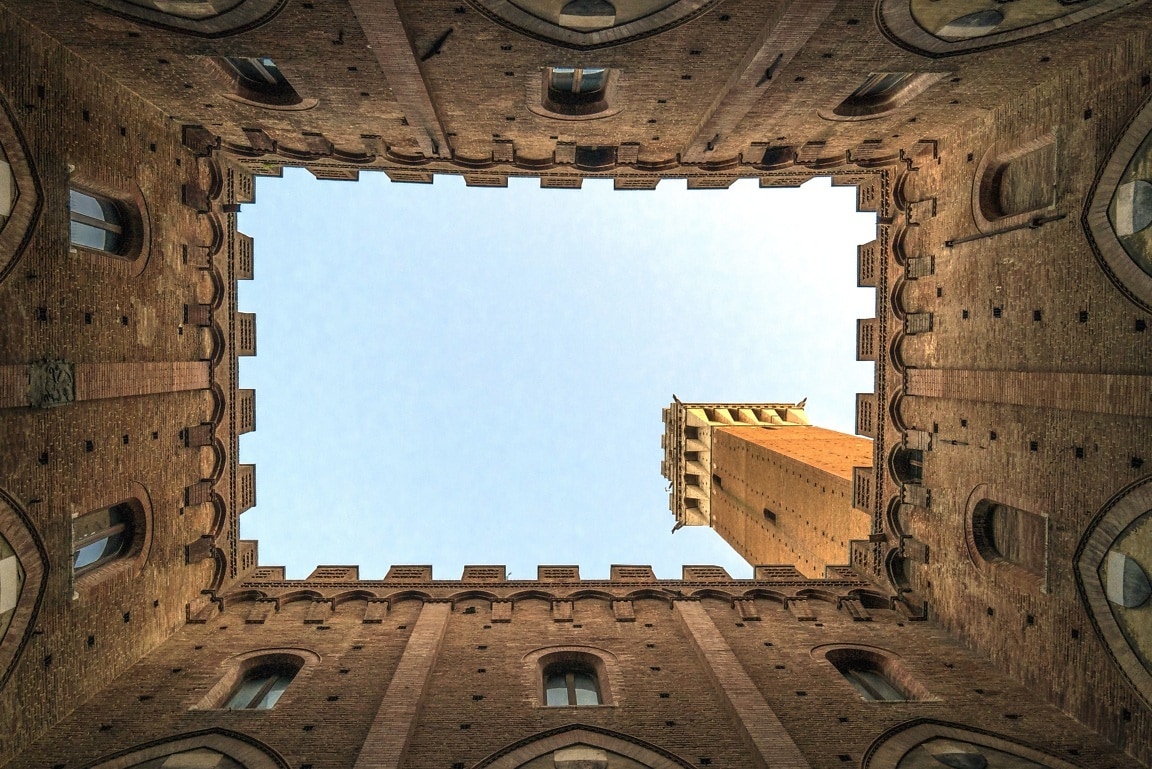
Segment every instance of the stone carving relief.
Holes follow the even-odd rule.
[[[46,360],[28,365],[29,387],[28,398],[30,405],[36,408],[43,408],[67,404],[75,401],[73,364],[64,360]]]
[[[879,16],[882,29],[899,43],[923,54],[942,56],[957,54],[976,49],[1011,43],[1078,23],[1111,11],[1139,4],[1140,0],[1018,0],[1009,3],[996,0],[881,0]]]

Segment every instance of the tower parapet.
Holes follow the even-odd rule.
[[[663,411],[664,432],[662,436],[663,459],[660,473],[671,483],[669,507],[676,517],[677,525],[711,526],[711,495],[713,478],[712,459],[713,434],[715,429],[727,427],[756,427],[771,429],[804,427],[810,424],[805,411],[805,402],[789,403],[685,403],[674,397],[672,404]]]

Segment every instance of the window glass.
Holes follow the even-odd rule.
[[[73,566],[77,573],[89,570],[124,554],[131,543],[133,531],[132,527],[133,517],[131,509],[128,505],[122,504],[87,514],[76,519],[74,523],[74,559]]]
[[[598,681],[595,674],[579,665],[578,667],[557,667],[549,670],[545,676],[545,703],[549,706],[593,706],[601,704]]]
[[[303,100],[275,62],[270,57],[225,57],[216,60],[217,64],[233,77],[236,96],[267,106],[289,106],[301,104]]]
[[[296,671],[280,667],[260,667],[248,672],[225,705],[225,709],[270,709],[274,707],[294,677]]]
[[[578,92],[585,93],[601,90],[605,86],[606,69],[602,68],[590,68],[581,70],[582,76],[578,88]]]
[[[899,88],[903,83],[912,77],[912,73],[882,73],[872,75],[849,97],[850,99],[865,100],[880,99]]]
[[[272,60],[267,57],[256,57],[254,58],[229,58],[228,62],[236,69],[241,78],[250,82],[247,84],[261,87],[274,87],[285,86],[289,83]]]
[[[546,683],[546,704],[549,706],[564,706],[568,705],[568,696],[566,683],[564,674],[553,674],[548,676]]]
[[[264,697],[254,706],[259,709],[269,709],[274,707],[286,689],[291,680],[290,676],[283,674],[279,674],[272,683]]]
[[[573,676],[573,686],[576,702],[575,704],[579,706],[596,705],[600,704],[598,688],[594,677],[587,673],[575,673]]]
[[[112,253],[120,253],[123,245],[123,235],[124,231],[121,213],[115,203],[75,189],[69,189],[69,201],[71,225],[71,242],[76,245]]]
[[[864,668],[850,669],[844,673],[845,677],[856,689],[864,699],[871,701],[903,701],[907,699],[880,671]]]
[[[257,697],[263,688],[266,680],[262,677],[246,677],[229,700],[226,706],[227,709],[247,709]]]
[[[576,69],[567,67],[556,67],[552,69],[551,87],[558,91],[573,92],[575,83],[575,77]]]

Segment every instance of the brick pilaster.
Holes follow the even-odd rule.
[[[719,631],[701,604],[695,601],[676,601],[674,605],[677,617],[686,629],[694,650],[739,727],[742,737],[752,752],[755,766],[777,769],[811,769],[809,764]]]
[[[354,769],[397,769],[400,765],[407,745],[416,727],[417,717],[426,684],[440,647],[451,611],[451,603],[424,603],[394,675],[389,684],[383,700],[362,747]]]

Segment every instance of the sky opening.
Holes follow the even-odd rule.
[[[462,177],[437,176],[433,185],[393,184],[381,173],[362,173],[358,183],[319,181],[302,169],[287,169],[283,179],[258,178],[256,204],[245,206],[238,226],[255,240],[255,280],[240,282],[239,309],[258,314],[257,358],[241,358],[240,387],[257,389],[257,431],[240,437],[241,462],[257,464],[257,506],[241,516],[241,535],[260,540],[260,563],[286,566],[289,578],[304,578],[317,564],[359,564],[361,578],[380,578],[391,564],[433,564],[436,578],[457,579],[464,564],[507,564],[510,579],[535,579],[537,564],[580,564],[583,579],[607,578],[610,564],[651,564],[660,578],[679,578],[681,564],[719,564],[739,579],[752,571],[712,530],[688,527],[673,534],[665,481],[659,474],[661,411],[673,395],[696,401],[790,401],[806,397],[812,423],[852,433],[856,392],[872,391],[873,364],[855,361],[855,319],[874,316],[875,290],[856,288],[856,245],[875,238],[875,214],[855,213],[855,191],[815,179],[798,189],[759,189],[756,180],[742,180],[728,190],[687,190],[683,180],[663,180],[655,191],[613,191],[611,180],[586,180],[582,190],[540,189],[537,180],[511,178],[507,189],[466,188]]]

